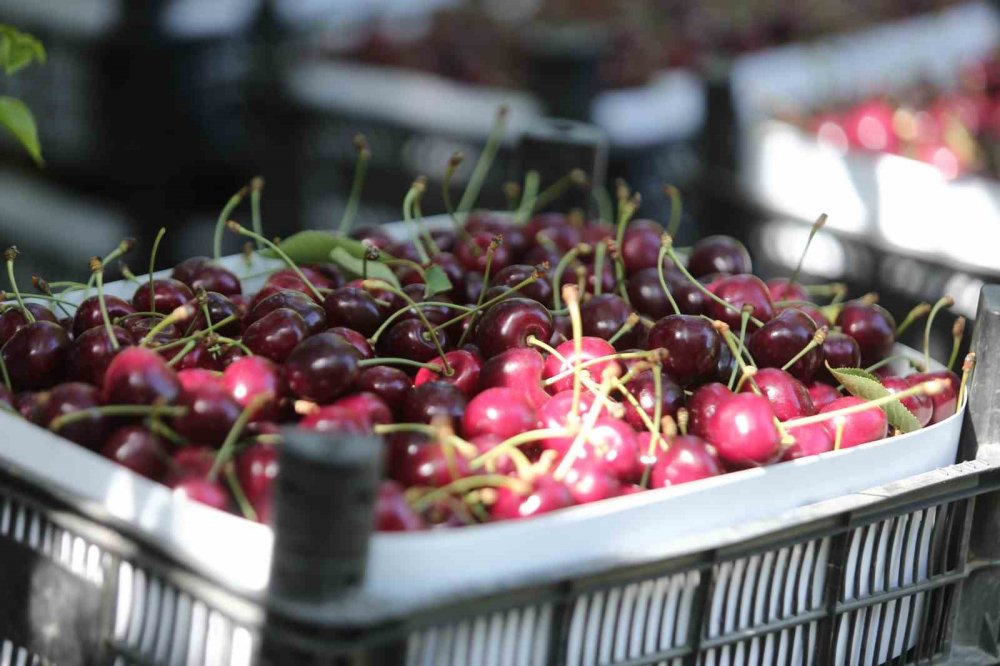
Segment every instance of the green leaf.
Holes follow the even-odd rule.
[[[4,24],[0,24],[0,65],[7,75],[12,75],[36,61],[40,63],[45,63],[46,55],[43,45],[38,39],[11,26]]]
[[[433,295],[451,290],[453,286],[449,278],[441,266],[433,264],[425,270],[425,297],[429,297]]]
[[[842,368],[836,369],[830,368],[830,372],[848,391],[852,395],[869,401],[891,395],[889,391],[870,373],[859,368]],[[895,400],[882,406],[890,424],[904,433],[912,432],[921,428],[920,422],[901,402]]]
[[[20,101],[14,98],[4,96],[0,96],[0,124],[13,134],[39,166],[44,165],[37,133],[37,128],[31,111]]]
[[[348,272],[359,277],[363,275],[363,260],[354,256],[343,247],[336,247],[329,253],[329,260]],[[400,285],[398,279],[389,267],[378,261],[367,261],[367,277],[371,279],[381,279],[398,288]]]

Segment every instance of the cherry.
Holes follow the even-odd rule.
[[[345,409],[353,413],[356,418],[366,423],[371,428],[377,425],[393,423],[393,416],[389,407],[382,398],[373,393],[361,392],[341,398],[334,402],[332,406]]]
[[[545,238],[564,252],[580,244],[582,240],[582,235],[580,229],[571,223],[567,216],[560,213],[543,213],[534,217],[525,228],[525,233],[528,239],[533,240],[540,245],[547,244],[543,241],[539,242],[539,238]]]
[[[397,415],[401,412],[403,406],[407,401],[413,386],[411,379],[400,369],[386,366],[371,366],[362,370],[355,384],[355,389],[364,392],[369,392],[379,396],[387,404],[391,406]]]
[[[340,286],[343,281],[342,275],[335,266],[328,264],[318,264],[314,265],[300,265],[299,270],[317,289],[334,289]],[[270,283],[276,280],[283,280],[289,278],[301,281],[299,276],[290,266],[276,271],[269,276],[267,282]]]
[[[923,382],[936,379],[947,379],[948,385],[944,390],[929,396],[933,405],[933,412],[929,424],[935,424],[955,414],[957,406],[957,396],[961,381],[955,373],[947,370],[933,372],[915,373],[904,377],[911,387]]]
[[[534,409],[538,409],[549,400],[549,396],[541,387],[542,374],[546,361],[537,350],[527,348],[514,348],[501,353],[486,361],[479,374],[478,387],[479,392],[494,387],[505,387],[513,389],[522,395]]]
[[[558,429],[566,427],[571,420],[578,420],[591,408],[594,396],[588,392],[581,392],[577,413],[572,419],[574,394],[572,390],[556,393],[537,410],[538,427],[549,429]],[[572,441],[572,437],[559,437],[543,440],[543,445],[558,451],[564,451]]]
[[[577,267],[583,267],[585,278],[585,291],[596,292],[597,278],[595,265],[591,263],[584,264],[580,262],[573,262],[567,270],[562,274],[561,281],[561,285],[573,284],[577,284]],[[611,260],[608,260],[604,263],[600,279],[601,289],[603,293],[610,293],[614,291],[616,283],[616,278]]]
[[[452,285],[452,289],[447,292],[453,294],[460,294],[464,292],[465,288],[465,279],[466,273],[463,266],[459,261],[455,255],[448,252],[440,252],[431,259],[431,264],[440,267],[448,277]]]
[[[87,330],[72,342],[67,358],[68,376],[74,379],[99,386],[103,384],[105,372],[113,357],[119,350],[112,346],[105,327],[101,326]],[[113,326],[112,330],[120,348],[132,345],[135,341],[131,333],[118,326]]]
[[[167,468],[167,473],[163,483],[171,487],[177,483],[186,479],[195,477],[204,478],[208,476],[214,464],[217,451],[209,447],[198,445],[188,445],[176,450],[172,455]]]
[[[487,231],[478,231],[470,234],[470,238],[458,244],[455,249],[455,257],[466,270],[481,273],[485,271],[487,252],[493,238],[493,234]],[[501,244],[494,250],[491,266],[491,272],[500,270],[511,264],[513,258],[510,248],[505,244]]]
[[[790,309],[782,312],[766,323],[749,337],[747,348],[759,368],[781,368],[804,349],[811,342],[817,331],[816,325],[808,315],[796,309]],[[822,363],[823,353],[820,346],[815,346],[787,369],[788,373],[800,381],[807,381],[814,375]]]
[[[601,462],[591,459],[583,459],[575,462],[573,467],[568,471],[563,479],[564,483],[575,503],[582,504],[617,496],[621,494],[623,485],[614,475],[610,474],[606,468]]]
[[[413,386],[419,386],[430,381],[442,381],[453,384],[469,399],[476,392],[477,384],[482,366],[482,362],[478,355],[466,350],[454,350],[444,354],[452,371],[452,375],[444,375],[442,371],[433,371],[427,368],[422,368],[417,371],[413,382]]]
[[[593,426],[586,435],[586,446],[580,458],[595,458],[601,461],[607,470],[622,482],[628,483],[638,481],[642,473],[641,454],[635,432],[629,425],[622,420],[605,415],[598,417]],[[558,452],[561,458],[567,454],[569,447],[560,446],[564,442],[572,442],[574,438],[570,437],[557,440],[546,440],[545,447]]]
[[[210,370],[199,368],[189,368],[177,372],[177,377],[183,390],[188,391],[194,390],[206,384],[216,384],[220,381],[216,372]]]
[[[867,101],[852,108],[843,120],[843,126],[850,144],[856,147],[879,152],[897,152],[899,145],[899,139],[893,128],[893,120],[895,109],[885,101],[875,99]]]
[[[917,419],[922,427],[926,426],[931,420],[934,410],[934,406],[932,402],[932,396],[921,394],[915,394],[901,399],[900,403],[910,411]],[[911,384],[905,379],[901,377],[886,377],[881,382],[883,386],[891,393],[898,393],[910,388]]]
[[[449,417],[456,431],[461,426],[462,418],[466,408],[466,399],[460,390],[452,384],[440,381],[426,383],[414,388],[407,402],[403,408],[404,421],[414,423],[431,423],[436,417]]]
[[[552,316],[546,308],[536,301],[522,298],[509,298],[493,305],[485,312],[476,329],[476,341],[484,358],[491,358],[509,349],[528,346],[527,338],[533,336],[540,340],[546,341],[550,339],[553,327]]]
[[[790,309],[795,309],[807,314],[817,327],[824,326],[830,327],[831,323],[822,310],[816,305],[809,303],[797,303],[793,306],[787,306],[776,309],[779,311],[784,311]]]
[[[704,436],[716,449],[720,458],[728,468],[737,469],[768,464],[776,458],[780,450],[780,435],[774,422],[775,414],[767,398],[751,393],[738,393],[722,397],[704,428]]]
[[[787,278],[777,278],[766,281],[766,284],[773,301],[809,301],[810,299],[807,291],[802,285],[796,282],[792,282]]]
[[[637,312],[656,320],[674,313],[669,301],[659,281],[658,271],[655,267],[643,269],[631,274],[627,281],[627,292],[631,303]],[[671,290],[671,294],[676,298],[673,288],[669,280],[665,280]]]
[[[203,340],[199,340],[194,347],[182,356],[173,366],[177,371],[188,369],[204,369],[218,371],[223,368],[219,354],[211,349],[215,346]],[[176,348],[164,351],[160,350],[170,362],[181,350]]]
[[[741,322],[741,309],[745,306],[752,306],[751,315],[762,322],[767,322],[774,317],[774,308],[766,285],[757,276],[742,274],[722,278],[710,289],[717,297],[733,305],[735,309],[723,306],[711,298],[706,303],[706,313],[709,317],[726,322],[733,330],[739,330]],[[753,330],[757,327],[751,320],[748,324],[748,330]]]
[[[75,336],[79,336],[88,329],[105,325],[101,312],[97,295],[84,299],[78,307],[73,322],[73,332]],[[112,322],[122,317],[136,312],[132,305],[120,298],[106,294],[104,298],[108,315]]]
[[[726,385],[719,383],[708,383],[695,390],[688,400],[686,408],[689,414],[689,432],[704,437],[707,430],[708,422],[716,411],[721,401],[732,394]]]
[[[16,331],[29,323],[24,314],[19,307],[8,307],[0,316],[0,346],[6,343],[13,335]],[[37,303],[28,303],[24,306],[31,312],[36,321],[49,321],[54,323],[58,323],[56,316],[51,310]]]
[[[504,453],[491,459],[486,466],[486,470],[491,473],[510,475],[516,473],[517,468],[514,462],[508,454]],[[488,453],[498,445],[505,439],[489,432],[469,438],[469,442],[474,445],[480,455]],[[524,452],[527,445],[518,448]]]
[[[516,519],[527,518],[571,506],[575,504],[571,492],[564,484],[555,481],[548,477],[542,477],[534,481],[534,487],[528,495],[522,496],[507,487],[496,488],[496,500],[490,508],[491,518],[495,520]]]
[[[62,378],[66,370],[65,363],[71,344],[67,332],[59,324],[49,321],[39,320],[22,327],[16,331],[3,347],[0,353],[12,385],[17,389],[40,389],[54,385]]]
[[[103,456],[142,476],[158,481],[165,472],[167,456],[166,446],[161,439],[142,426],[131,425],[119,428],[101,445],[100,452]]]
[[[322,432],[333,431],[349,434],[368,434],[372,431],[368,421],[344,407],[332,405],[328,405],[309,413],[299,423],[299,427]]]
[[[827,336],[822,345],[822,352],[825,364],[835,369],[840,368],[855,368],[860,367],[861,359],[860,349],[856,340],[852,337],[840,331],[834,330],[828,332]],[[837,382],[822,363],[816,376],[827,382],[836,384]]]
[[[604,293],[592,297],[585,301],[581,305],[582,330],[584,335],[609,340],[624,324],[633,310],[620,297],[614,294]],[[634,329],[620,338],[621,344],[628,346],[632,345]]]
[[[667,356],[663,363],[664,370],[676,381],[683,386],[691,386],[713,378],[716,373],[723,343],[711,322],[700,317],[689,315],[669,315],[657,321],[649,331],[646,345],[647,349],[666,349]]]
[[[207,257],[201,257],[200,256],[186,259],[177,264],[172,272],[171,277],[180,281],[190,286],[197,272],[207,265],[211,264],[211,259]]]
[[[100,405],[100,390],[89,384],[78,382],[58,384],[43,398],[38,415],[40,424],[49,427],[54,419],[66,415],[85,411]],[[69,423],[58,430],[59,435],[89,449],[96,450],[103,442],[109,432],[109,419],[103,415],[95,414],[84,419]]]
[[[836,431],[840,423],[844,424],[840,448],[848,448],[885,438],[887,434],[888,422],[885,414],[879,407],[873,407],[863,411],[833,418],[822,423],[831,438],[836,442]],[[865,400],[852,396],[846,396],[838,399],[824,406],[818,413],[823,414],[849,407],[864,404]]]
[[[813,415],[816,411],[809,393],[805,386],[797,379],[789,373],[776,368],[762,368],[754,375],[754,379],[761,390],[770,403],[776,416],[781,422],[799,417]],[[749,382],[745,382],[741,391],[748,392],[753,389]]]
[[[308,335],[308,329],[302,317],[294,311],[286,308],[280,308],[270,312],[248,327],[244,333],[242,343],[256,355],[260,355],[281,364]]]
[[[656,450],[656,456],[650,472],[650,488],[663,488],[711,477],[724,473],[720,460],[714,448],[701,438],[693,435],[670,437],[666,451]],[[639,434],[639,446],[644,451],[648,450],[651,433],[645,432]]]
[[[103,385],[103,402],[107,404],[152,404],[156,402],[172,403],[181,392],[181,387],[176,375],[160,355],[149,349],[138,347],[130,347],[122,350],[112,359],[105,374]]]
[[[131,334],[132,339],[138,342],[144,339],[151,330],[158,325],[159,319],[151,317],[133,316],[120,321],[119,325]],[[173,324],[168,324],[154,334],[150,341],[150,346],[160,346],[181,338],[181,331]]]
[[[571,340],[562,343],[555,347],[557,354],[551,354],[545,361],[543,372],[544,379],[548,380],[566,372],[571,373],[553,382],[548,389],[553,393],[573,389],[574,379],[572,372],[577,363],[584,364],[598,358],[616,354],[614,347],[604,340],[598,337],[585,336],[580,339],[580,352],[577,356],[575,343]],[[622,375],[622,367],[616,359],[609,359],[596,363],[592,363],[582,369],[592,377],[599,381],[606,370],[610,368],[616,377]],[[564,360],[560,360],[560,355]]]
[[[303,340],[288,356],[283,367],[283,374],[291,392],[302,398],[321,403],[327,403],[347,392],[352,386],[358,375],[358,352],[345,340],[335,333],[322,333]]]
[[[651,268],[655,269],[658,263],[661,244],[661,236],[665,230],[659,224],[646,220],[635,220],[629,225],[624,234],[620,250],[621,255],[627,274],[631,275],[638,271]]]
[[[503,268],[490,278],[490,285],[512,288],[533,275],[536,270],[534,266],[522,264],[515,264]],[[539,279],[521,288],[518,292],[522,297],[534,300],[547,307],[551,307],[553,303],[553,295],[551,281],[544,279]]]
[[[217,447],[221,444],[241,413],[241,407],[225,388],[217,384],[206,384],[189,391],[182,391],[176,404],[186,408],[186,413],[172,418],[172,426],[178,433],[196,443]]]
[[[393,438],[392,443],[391,463],[389,471],[390,477],[409,487],[415,486],[432,487],[442,487],[457,479],[468,475],[469,471],[468,462],[454,448],[447,445],[412,437],[410,438]]]
[[[179,280],[171,278],[161,278],[153,281],[151,291],[150,282],[142,282],[133,295],[132,304],[136,311],[145,312],[156,312],[166,316],[189,301],[194,298],[194,293],[187,285]]]
[[[261,356],[251,356],[238,359],[225,368],[219,383],[241,407],[245,408],[259,396],[268,394],[273,397],[260,404],[257,412],[251,418],[256,421],[270,420],[278,417],[280,409],[280,399],[286,392],[286,386],[280,368],[270,360]]]
[[[172,486],[175,495],[217,509],[227,511],[230,505],[230,499],[226,491],[220,483],[201,478],[188,478],[175,482]]]
[[[278,451],[276,447],[259,443],[253,443],[240,453],[236,460],[235,470],[238,482],[246,498],[256,513],[259,522],[269,523],[271,516],[271,507],[274,483],[279,470]]]
[[[692,249],[687,268],[696,278],[713,273],[743,274],[750,273],[752,269],[752,263],[749,253],[744,245],[739,241],[729,236],[721,235],[716,235],[703,238],[696,242]]]
[[[891,354],[895,340],[896,324],[891,314],[879,305],[856,301],[845,303],[838,316],[836,322],[844,333],[855,339],[859,347],[862,367],[867,367],[882,360]]]
[[[426,526],[422,518],[409,505],[405,499],[403,486],[393,480],[383,480],[380,484],[375,503],[375,530],[387,532],[400,531],[415,531],[424,529]]]
[[[834,440],[822,423],[815,423],[796,427],[789,427],[788,432],[795,439],[794,443],[786,448],[782,456],[782,460],[786,461],[819,454],[833,450]]]
[[[199,269],[195,271],[192,278],[188,284],[194,291],[203,290],[207,292],[216,292],[226,296],[241,294],[242,290],[239,279],[230,271],[216,264],[205,264]]]
[[[733,355],[727,344],[721,344],[719,359],[716,369],[714,380],[718,382],[727,384],[733,375],[733,371],[737,366],[736,360]]]
[[[47,397],[47,394],[43,392],[23,391],[15,395],[15,407],[20,415],[28,421],[37,425],[41,425],[41,411],[44,401]]]
[[[463,431],[466,437],[474,437],[486,434],[491,434],[505,439],[532,429],[536,420],[534,410],[521,394],[510,388],[497,387],[484,390],[469,401],[463,417]]]
[[[818,410],[833,401],[843,397],[841,393],[833,386],[824,382],[818,381],[807,384],[807,389],[815,409]]]
[[[237,317],[237,319],[221,327],[214,329],[219,335],[233,337],[240,334],[242,327],[239,317],[239,310],[236,305],[229,297],[217,292],[206,292],[204,296],[205,304],[209,316],[207,323],[201,305],[197,303],[192,303],[196,308],[196,314],[192,328],[196,330],[208,328],[209,323],[216,324],[231,316]]]
[[[308,335],[314,335],[323,331],[327,328],[327,318],[325,309],[319,305],[313,300],[300,292],[284,290],[271,295],[255,304],[244,321],[244,326],[249,326],[267,314],[279,308],[286,308],[294,311],[301,316],[306,326]]]
[[[399,357],[421,362],[427,362],[439,357],[437,348],[434,344],[426,327],[420,319],[406,319],[395,323],[381,335],[376,344],[376,348],[380,356],[387,357]],[[440,344],[444,347],[448,343],[442,330],[435,333]]]
[[[650,369],[642,371],[633,377],[624,387],[633,395],[648,418],[653,422],[657,400],[656,393],[654,371]],[[679,408],[683,406],[684,400],[684,393],[680,386],[665,374],[661,374],[660,385],[661,417],[669,416],[675,418]],[[646,429],[645,423],[641,417],[639,411],[631,402],[627,400],[623,402],[625,413],[625,419],[629,425],[640,432]]]
[[[363,335],[352,329],[344,327],[331,327],[327,332],[340,336],[358,352],[360,359],[369,359],[374,358],[375,354],[373,347]]]

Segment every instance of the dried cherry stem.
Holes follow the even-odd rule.
[[[362,285],[366,290],[370,288],[381,289],[394,294],[403,300],[412,308],[424,326],[427,334],[434,345],[439,356],[446,376],[450,376],[454,373],[447,359],[435,327],[430,323],[422,309],[418,307],[415,301],[404,290],[399,289],[385,281],[376,279],[370,279],[362,281]]]
[[[667,234],[663,234],[661,238],[661,243],[667,255],[684,276],[697,288],[714,301],[723,307],[735,313],[741,313],[741,308],[720,298],[692,276],[678,256],[672,246],[673,241],[671,236]],[[762,327],[765,323],[751,315],[750,320],[758,327]]]
[[[825,224],[828,218],[827,213],[822,213],[813,224],[811,228],[804,248],[799,258],[796,266],[793,272],[789,278],[789,284],[795,284],[800,272],[809,248],[815,236],[822,228]]]
[[[508,110],[507,106],[501,106],[498,110],[495,122],[481,154],[473,170],[466,188],[460,200],[456,216],[462,225],[464,225],[468,214],[473,208],[485,181],[487,175],[500,147],[505,129]]]
[[[102,406],[92,407],[59,416],[52,420],[49,425],[50,431],[57,432],[67,425],[97,416],[124,417],[144,417],[156,415],[174,417],[181,416],[186,413],[186,408],[163,405],[106,405]]]
[[[532,275],[519,282],[505,292],[477,305],[476,307],[470,308],[461,314],[434,327],[430,330],[438,331],[444,329],[461,321],[475,314],[483,311],[495,304],[510,297],[527,286],[541,279],[542,275],[542,268],[537,266]]]
[[[671,209],[670,217],[666,233],[672,237],[675,237],[680,226],[683,212],[682,199],[679,189],[670,183],[663,186],[663,193],[670,199]]]
[[[367,170],[371,155],[370,149],[366,137],[362,134],[357,134],[353,139],[353,145],[357,154],[353,176],[350,194],[338,227],[338,233],[346,236],[350,231],[359,207]]]
[[[173,310],[170,314],[163,318],[149,330],[139,343],[139,347],[146,347],[156,335],[172,324],[186,321],[197,314],[195,307],[189,303],[187,303]]]
[[[946,367],[950,370],[953,369],[959,353],[959,349],[961,345],[966,326],[966,318],[963,316],[959,316],[954,323],[952,329],[952,347],[948,362]]]
[[[484,488],[507,487],[521,495],[527,494],[530,490],[530,486],[527,482],[508,476],[497,474],[487,474],[460,478],[453,481],[449,484],[433,490],[418,498],[410,505],[415,512],[420,512],[429,508],[438,501],[454,494],[463,494],[475,489]]]
[[[965,357],[962,368],[962,375],[959,389],[956,401],[956,413],[962,409],[967,399],[968,385],[975,367],[976,360],[976,356],[975,352],[969,352]]]
[[[319,302],[322,303],[324,296],[320,291],[308,278],[297,265],[279,246],[263,236],[245,228],[234,220],[230,220],[226,223],[226,227],[232,232],[259,241],[278,256],[296,275],[309,289]]]
[[[99,308],[106,333],[109,339],[109,343],[114,350],[119,349],[120,345],[114,333],[112,323],[107,310],[103,289],[103,263],[99,257],[92,257],[90,261],[90,270],[96,277],[96,288]]]
[[[633,330],[639,323],[641,318],[636,312],[631,312],[622,325],[608,340],[609,344],[613,345],[622,337]]]
[[[561,291],[561,283],[562,277],[567,267],[579,256],[586,256],[590,254],[592,250],[591,245],[584,243],[580,243],[568,251],[561,257],[554,270],[552,275],[553,309],[558,310],[562,308]]]
[[[535,197],[531,204],[531,211],[543,208],[566,192],[572,186],[584,187],[588,182],[588,175],[584,170],[576,168],[558,179]]]
[[[940,379],[931,379],[894,393],[859,404],[820,414],[802,417],[784,422],[784,427],[791,428],[815,424],[871,409],[895,402],[914,395],[935,395],[946,389],[948,380]]]
[[[607,248],[606,243],[600,242],[596,245],[594,252],[594,295],[600,295],[602,292],[604,265]]]
[[[681,311],[666,282],[664,270],[664,266],[667,255],[667,247],[661,243],[661,246],[657,261],[657,268],[660,285],[670,304],[672,309],[676,315],[680,315]]]
[[[682,407],[678,409],[676,421],[677,427],[680,433],[685,436],[688,434],[688,427],[690,416],[688,410]]]
[[[223,465],[230,459],[236,444],[245,427],[253,417],[264,405],[269,400],[273,399],[273,394],[266,392],[254,396],[243,409],[226,436],[216,455],[211,468],[206,476],[209,481],[214,481]]]
[[[898,338],[909,329],[911,325],[925,316],[931,311],[931,304],[922,302],[911,309],[901,323],[897,327],[894,335]]]
[[[375,344],[381,336],[395,321],[412,309],[408,306],[404,306],[387,317],[379,327],[368,340],[371,344]],[[474,308],[451,303],[432,301],[423,301],[416,304],[419,307],[429,308],[430,307],[443,307],[447,309],[453,309],[465,312],[473,310]]]
[[[954,305],[954,300],[950,295],[945,295],[938,300],[932,308],[927,318],[925,325],[923,346],[924,358],[924,366],[930,368],[930,338],[933,322],[939,311],[943,308],[948,308]]]
[[[825,326],[821,326],[816,332],[808,344],[780,368],[781,370],[786,371],[807,354],[814,349],[822,345],[826,338],[829,329]]]
[[[752,308],[748,306],[744,306],[741,311],[741,318],[740,333],[738,341],[738,352],[742,355],[745,349],[745,342],[747,326]],[[734,364],[727,387],[732,390],[735,382],[739,365]]]
[[[213,247],[213,258],[217,262],[222,258],[222,248],[223,232],[233,211],[245,197],[249,191],[249,185],[243,187],[229,199],[223,208],[217,220],[214,236]]]
[[[8,279],[19,307],[27,322],[30,323],[35,323],[35,318],[25,304],[16,283],[13,266],[15,260],[19,253],[16,246],[11,246],[4,251],[4,258],[6,265]]]
[[[758,395],[762,395],[762,392],[753,377],[756,371],[756,367],[747,365],[742,356],[729,326],[725,322],[715,319],[712,323],[713,327],[717,330],[729,348],[738,366],[743,374],[750,383],[752,391]]]
[[[162,239],[166,232],[166,227],[161,227],[156,235],[150,255],[148,275],[149,291],[149,311],[155,311],[154,294],[154,282],[155,262]]]
[[[527,223],[531,216],[536,204],[536,199],[540,182],[540,177],[538,172],[530,169],[525,175],[525,183],[522,196],[521,201],[514,215],[513,223],[517,226],[522,226]]]

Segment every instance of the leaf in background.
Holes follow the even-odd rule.
[[[830,368],[830,372],[848,391],[852,395],[867,400],[878,399],[892,394],[872,375],[864,370],[856,368],[846,368],[834,369]],[[920,422],[901,402],[895,400],[882,406],[890,424],[904,433],[912,432],[921,428]]]
[[[336,247],[330,253],[328,259],[346,271],[356,276],[363,276],[363,260],[356,257],[342,247]],[[396,276],[389,267],[378,261],[367,261],[367,277],[371,279],[381,279],[398,288],[400,284]]]
[[[295,263],[320,263],[328,261],[333,250],[339,248],[344,249],[349,255],[359,259],[363,258],[367,248],[361,241],[319,230],[303,230],[279,242],[279,246]],[[265,251],[261,254],[276,258],[274,251]],[[380,251],[380,256],[389,257],[386,253]]]
[[[37,134],[37,128],[33,117],[29,109],[20,100],[3,96],[0,100],[0,124],[14,135],[39,166],[44,163]]]
[[[453,285],[445,272],[440,265],[433,264],[425,270],[425,297],[429,297],[433,295],[451,290]]]
[[[0,65],[7,75],[13,75],[34,61],[45,63],[46,55],[43,45],[38,39],[11,26],[4,24],[0,24]]]

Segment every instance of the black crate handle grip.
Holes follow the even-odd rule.
[[[970,348],[976,355],[976,366],[968,390],[967,412],[963,427],[962,448],[961,455],[963,459],[977,459],[985,461],[1000,461],[1000,284],[989,284],[981,289],[975,325]]]

